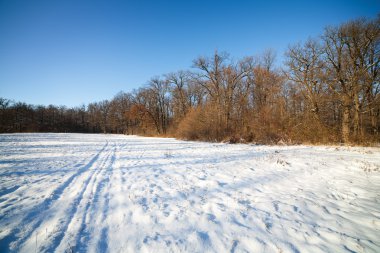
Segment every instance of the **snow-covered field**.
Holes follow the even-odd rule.
[[[319,147],[301,146],[261,146],[187,142],[170,139],[114,135],[54,134],[14,134],[0,136],[0,252],[221,252],[380,252],[380,148]]]

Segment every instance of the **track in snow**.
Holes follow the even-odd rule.
[[[305,146],[255,146],[186,142],[169,139],[114,135],[54,134],[12,134],[0,136],[0,252],[127,252],[146,251],[169,252],[329,252],[380,252],[380,241],[377,236],[380,232],[380,148],[309,147]]]

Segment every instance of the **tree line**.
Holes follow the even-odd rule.
[[[280,68],[275,67],[275,52],[268,50],[258,56],[234,59],[226,53],[215,52],[211,57],[199,57],[193,61],[192,69],[167,74],[150,79],[147,84],[132,92],[120,92],[113,99],[91,103],[86,106],[71,108],[52,106],[35,106],[0,98],[0,132],[70,132],[113,133],[172,136],[190,140],[272,143],[281,141],[293,143],[309,142],[314,143],[361,143],[380,142],[380,87],[379,76],[380,58],[380,16],[374,20],[356,19],[338,26],[327,27],[321,36],[289,46],[286,52],[284,66]]]

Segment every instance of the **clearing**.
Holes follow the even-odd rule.
[[[193,142],[188,142],[171,139],[115,135],[67,134],[2,134],[0,138],[0,252],[240,252],[380,252],[380,148],[291,146],[264,146]]]

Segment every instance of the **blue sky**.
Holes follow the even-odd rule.
[[[58,1],[50,0],[42,1],[0,0],[0,97],[34,104],[75,106],[105,99],[110,99],[119,91],[130,91],[145,84],[151,77],[183,69],[191,69],[192,61],[199,56],[210,56],[215,50],[228,52],[235,58],[258,54],[268,48],[276,49],[279,61],[288,45],[321,34],[326,25],[337,25],[348,20],[359,17],[374,18],[380,11],[380,0],[300,1],[222,1],[164,1],[146,1],[142,0],[130,1],[108,1],[104,0],[84,1]]]

